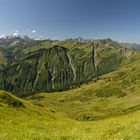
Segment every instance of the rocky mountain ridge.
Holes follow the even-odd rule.
[[[6,49],[0,49],[1,57],[0,57],[3,62],[0,66],[1,67],[0,76],[0,89],[6,90],[16,94],[19,96],[26,96],[38,92],[44,92],[61,91],[70,89],[79,86],[83,83],[85,83],[103,74],[114,70],[127,58],[135,53],[134,50],[128,49],[121,46],[111,40],[100,40],[84,42],[80,42],[76,40],[72,40],[59,41],[55,42],[50,40],[42,41],[35,41],[29,42],[23,41],[18,44],[13,45],[12,47],[7,45]]]

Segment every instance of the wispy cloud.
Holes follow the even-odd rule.
[[[50,39],[54,40],[58,40],[61,39],[57,36],[58,37],[53,37]]]
[[[19,33],[19,31],[17,30],[15,30],[15,33]]]
[[[19,33],[15,32],[14,31],[13,36],[19,36]]]
[[[32,30],[31,33],[36,33],[36,30]]]
[[[20,32],[17,30],[15,30],[12,35],[16,37],[19,36]]]
[[[32,30],[28,28],[27,27],[26,32],[30,33],[34,33],[32,34],[36,33],[36,30]]]

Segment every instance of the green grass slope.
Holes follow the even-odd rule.
[[[140,54],[138,51],[136,55],[131,57],[121,64],[121,66],[116,70],[92,80],[90,83],[84,84],[79,88],[63,92],[53,93],[48,94],[44,93],[37,94],[33,96],[28,97],[25,99],[21,99],[4,91],[0,91],[0,139],[9,140],[76,140],[108,140],[112,139],[123,140],[135,140],[140,139],[140,109]]]
[[[112,139],[127,140],[131,140],[140,139],[140,130],[139,132],[140,124],[140,111],[137,111],[133,113],[129,113],[129,114],[117,117],[115,117],[103,120],[93,121],[83,122],[85,121],[79,121],[73,120],[63,116],[62,114],[56,113],[52,110],[45,108],[47,107],[36,106],[24,100],[19,99],[6,93],[7,92],[0,91],[0,95],[4,96],[5,95],[7,99],[7,95],[8,96],[12,98],[7,100],[21,101],[26,107],[20,107],[8,105],[0,105],[0,139],[9,140],[64,140],[99,140],[108,140]],[[0,103],[2,104],[6,104],[1,100]],[[40,100],[42,100],[41,97]]]
[[[41,107],[35,106],[24,100],[14,96],[9,93],[4,91],[0,91],[0,139],[3,140],[13,140],[18,139],[16,140],[23,139],[34,139],[40,136],[40,132],[43,131],[43,122],[48,122],[56,119],[54,115],[48,110],[46,109],[42,109]],[[37,134],[35,133],[38,132]],[[42,129],[41,127],[42,125]]]
[[[9,94],[9,93],[4,91],[0,91],[0,106],[6,105],[14,107],[24,107],[24,104],[21,102],[22,101],[11,94]]]
[[[136,55],[123,63],[121,67],[118,68],[118,70],[109,73],[101,76],[95,79],[89,83],[88,84],[84,84],[79,88],[63,92],[59,92],[50,94],[43,93],[39,94],[29,97],[30,100],[31,98],[31,102],[37,105],[45,107],[49,107],[56,112],[59,112],[68,117],[78,120],[96,120],[106,118],[112,116],[116,116],[129,113],[137,110],[140,109],[140,56],[138,52]],[[42,98],[41,100],[39,99]]]

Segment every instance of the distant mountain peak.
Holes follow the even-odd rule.
[[[13,39],[11,40],[16,39],[20,39],[28,41],[33,40],[28,37],[29,36],[24,35],[22,36],[17,33],[12,34],[14,35],[0,35],[0,39],[9,40]]]
[[[0,39],[6,39],[6,35],[0,35]]]

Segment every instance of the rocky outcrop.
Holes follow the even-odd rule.
[[[96,66],[95,65],[95,51],[94,44],[92,44],[92,62],[94,70],[95,70]]]
[[[72,62],[72,60],[69,54],[67,52],[67,54],[71,68],[73,72],[74,77],[73,80],[74,82],[76,79],[76,70]]]

